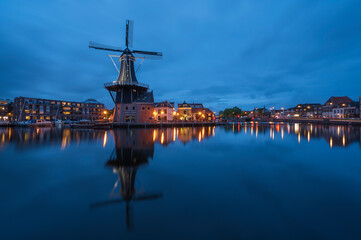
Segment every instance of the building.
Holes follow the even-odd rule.
[[[353,100],[346,96],[342,97],[335,97],[331,96],[325,103],[322,107],[323,111],[322,117],[327,118],[352,118],[359,117],[360,110],[358,102],[354,102]]]
[[[359,109],[360,115],[359,116],[361,120],[361,97],[359,97]]]
[[[210,122],[215,120],[215,112],[212,112],[209,108],[205,108],[202,103],[186,103],[185,100],[182,104],[178,104],[178,108],[176,116],[181,121],[194,121],[201,122],[205,121]]]
[[[299,104],[295,107],[288,110],[294,111],[293,112],[293,117],[312,118],[318,118],[322,117],[323,110],[322,109],[322,105],[318,103],[307,103],[303,104]]]
[[[176,114],[174,106],[174,102],[168,102],[166,99],[165,101],[157,103],[154,103],[154,111],[153,113],[155,121],[160,122],[166,122],[173,121],[173,116]]]
[[[0,121],[8,121],[12,120],[13,115],[12,110],[12,106],[13,104],[11,100],[9,99],[0,99]]]
[[[257,107],[252,110],[254,111],[249,112],[248,116],[251,118],[266,118],[271,117],[271,111],[269,111],[265,106],[262,108],[257,108]]]
[[[35,98],[21,97],[16,97],[14,103],[14,115],[15,121],[22,121],[34,119],[43,119],[52,121],[57,120],[77,120],[86,119],[91,120],[102,119],[104,116],[104,104],[100,103],[93,99],[89,99],[83,102],[76,102],[59,100],[55,100]]]
[[[183,103],[179,104],[178,105],[176,116],[177,116],[177,120],[184,121],[192,121],[192,108],[189,104],[184,101]]]

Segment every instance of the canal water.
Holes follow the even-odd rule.
[[[87,130],[73,130],[65,128],[0,128],[0,239],[229,239],[361,239],[361,129],[356,127],[314,125],[308,124],[236,123],[221,127],[147,129]]]

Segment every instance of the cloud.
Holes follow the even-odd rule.
[[[21,95],[76,100],[80,101],[90,97],[96,98],[111,107],[112,102],[102,83],[116,80],[117,74],[106,52],[88,49],[88,40],[121,47],[124,43],[124,19],[135,19],[134,49],[162,51],[165,57],[160,61],[145,61],[138,73],[138,80],[149,84],[154,91],[156,100],[199,101],[216,110],[237,105],[243,108],[258,106],[290,107],[302,102],[323,102],[331,95],[347,95],[355,99],[360,95],[361,31],[360,5],[357,0],[339,1],[246,1],[232,1],[225,3],[218,1],[158,1],[151,2],[100,1],[63,1],[59,2],[27,1],[3,1],[0,6],[0,54],[0,66],[1,98],[11,98]]]

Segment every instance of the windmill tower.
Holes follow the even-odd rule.
[[[109,92],[115,104],[113,122],[145,122],[152,118],[154,101],[153,92],[149,91],[149,85],[138,82],[134,65],[136,58],[145,59],[145,58],[154,59],[163,57],[161,52],[156,52],[136,50],[131,50],[133,35],[133,21],[127,20],[126,25],[125,48],[112,47],[92,42],[89,43],[89,48],[93,48],[95,49],[123,53],[119,56],[109,55],[112,57],[119,57],[120,65],[118,78],[112,82],[103,84]]]

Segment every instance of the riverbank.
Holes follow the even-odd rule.
[[[89,129],[102,129],[123,128],[160,128],[183,127],[194,127],[211,126],[215,126],[226,125],[229,123],[225,122],[170,122],[168,123],[105,123],[83,124],[72,124],[62,125],[62,127]],[[15,123],[7,123],[5,124],[1,124],[0,127],[28,127],[30,126],[18,125]]]

